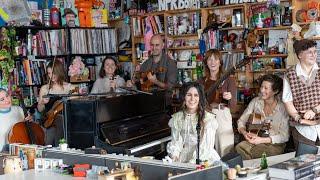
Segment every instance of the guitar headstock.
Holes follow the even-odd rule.
[[[251,58],[247,56],[239,62],[235,67],[235,69],[238,69],[248,64],[249,62],[250,64],[250,60],[253,58]]]

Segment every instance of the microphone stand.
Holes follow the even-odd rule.
[[[201,128],[200,124],[200,120],[198,117],[198,121],[196,126],[197,136],[197,153],[196,164],[199,165],[200,165],[200,132]]]

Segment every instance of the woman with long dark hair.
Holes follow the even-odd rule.
[[[211,162],[221,159],[217,153],[214,148],[215,142],[215,134],[218,127],[218,124],[215,118],[215,115],[207,111],[207,103],[202,85],[196,82],[191,82],[183,85],[182,96],[183,103],[181,111],[174,114],[169,122],[169,126],[171,127],[171,131],[172,141],[168,143],[167,147],[167,151],[169,155],[173,160],[173,161],[186,163],[195,163],[197,156],[197,132],[196,127],[199,119],[200,123],[200,149],[199,153],[201,162],[207,160],[210,164]]]

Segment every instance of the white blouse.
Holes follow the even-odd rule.
[[[284,143],[288,141],[289,137],[289,117],[284,106],[283,102],[279,99],[277,104],[273,112],[270,116],[267,117],[264,112],[264,100],[259,96],[251,100],[251,101],[246,109],[243,113],[238,121],[238,129],[243,127],[245,128],[248,120],[251,114],[254,113],[261,114],[263,119],[269,119],[273,120],[271,122],[270,137],[272,140],[272,144],[280,143]]]
[[[178,162],[189,163],[195,163],[197,156],[197,133],[196,128],[198,116],[195,114],[187,114],[180,111],[172,115],[168,125],[171,127],[171,131],[172,141],[167,144],[167,150],[168,154],[172,157],[178,157]],[[214,148],[215,142],[215,137],[216,131],[218,127],[218,123],[216,119],[215,120],[215,115],[209,112],[205,113],[203,133],[201,133],[200,146],[200,160],[203,161],[207,160],[211,165],[214,161],[221,160],[218,154]]]
[[[11,110],[10,111],[6,113],[0,112],[0,124],[1,122],[0,131],[0,151],[5,150],[3,149],[5,144],[8,144],[8,134],[15,123],[17,123],[24,120],[24,113],[21,107],[17,106],[11,106]]]
[[[98,78],[95,82],[91,91],[91,93],[106,93],[110,91],[110,80],[108,76],[103,77],[105,78]],[[116,82],[116,87],[121,87],[125,86],[125,80],[121,77],[118,75],[117,74],[114,78],[115,84]]]

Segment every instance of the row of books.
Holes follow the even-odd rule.
[[[21,61],[16,61],[16,65],[14,70],[13,73],[14,84],[18,86],[30,86],[34,85],[35,86],[39,86],[44,84],[48,81],[46,73],[46,61],[44,60],[34,60],[24,59]],[[96,78],[96,66],[91,65],[86,67],[89,69],[89,80],[95,80]]]
[[[31,31],[28,32],[25,42],[24,38],[20,37],[21,39],[17,41],[16,52],[19,56],[26,56],[30,55],[37,56],[44,56],[61,55],[65,55],[67,51],[66,35],[66,31],[63,29],[59,30],[42,30],[38,31],[35,35],[31,34]]]
[[[70,30],[71,48],[71,53],[74,54],[97,54],[116,53],[117,51],[117,39],[116,30],[114,29],[72,29]]]
[[[61,55],[65,55],[67,51],[66,35],[66,31],[63,29],[59,30],[41,30],[34,36],[32,38],[33,55],[38,56],[38,55],[42,56]]]
[[[219,37],[220,31],[214,30],[209,30],[208,32],[203,34],[202,38],[205,42],[206,46],[206,49],[221,49],[219,48],[220,46],[220,42]]]
[[[318,177],[320,169],[320,154],[306,154],[299,156],[280,163],[273,165],[268,168],[269,170],[269,177],[272,179],[286,179],[290,180],[301,179],[307,180],[308,179],[316,179],[316,177]]]
[[[24,59],[21,61],[16,61],[14,72],[14,81],[16,85],[20,86],[29,85],[27,86],[34,85],[41,85],[47,82],[46,69],[46,61],[44,60],[34,60]]]
[[[155,34],[164,33],[163,26],[164,21],[164,17],[162,16],[154,15],[156,16],[138,17],[133,17],[132,20],[133,28],[133,32],[134,36],[140,36],[146,34],[147,28],[150,27],[151,27],[152,33]],[[149,26],[146,25],[151,25]]]
[[[235,67],[235,65],[239,64],[244,58],[244,53],[225,53],[222,55],[223,63],[223,69],[226,70],[231,69],[229,68]]]

